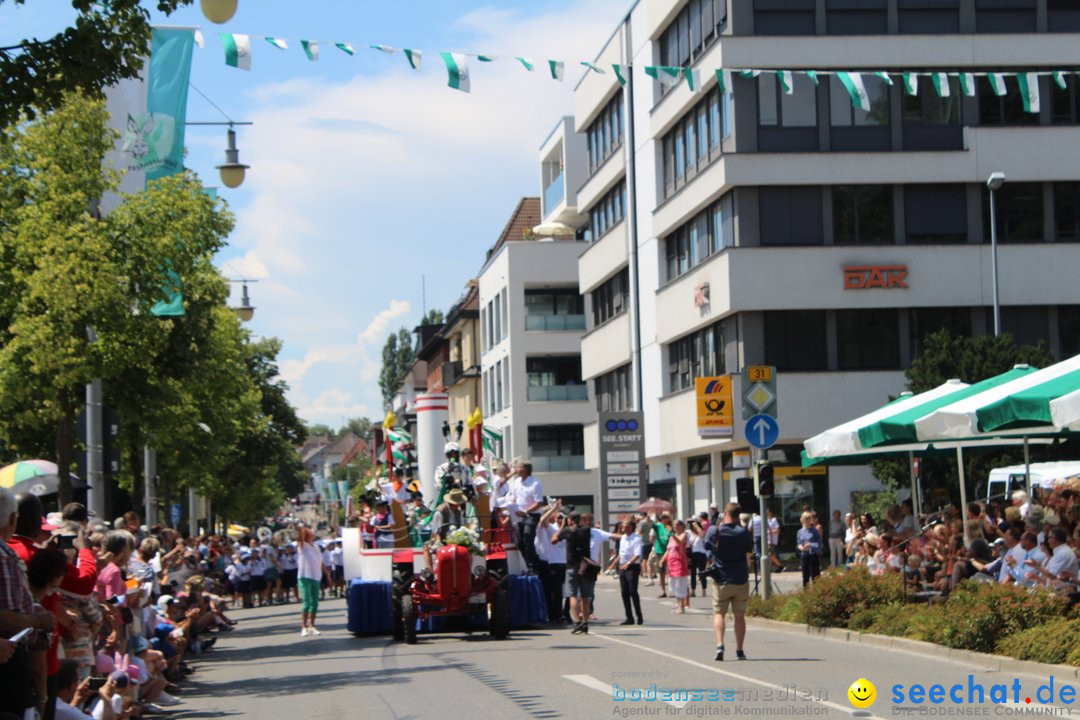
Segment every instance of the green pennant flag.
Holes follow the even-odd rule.
[[[414,440],[411,434],[406,431],[399,429],[390,429],[386,431],[388,439],[393,443],[401,442],[410,443]]]
[[[819,86],[820,82],[817,71],[815,70],[806,70],[805,72],[806,74],[814,84],[815,86]]]
[[[531,58],[521,57],[517,57],[514,59],[518,60],[525,69],[530,72],[534,71],[535,64]]]
[[[902,79],[907,95],[918,95],[918,74],[908,72],[910,73],[902,73]]]
[[[644,70],[646,74],[660,82],[667,87],[672,87],[678,84],[682,73],[682,69],[678,67],[666,66],[645,66]]]
[[[688,87],[691,92],[696,92],[701,86],[701,73],[699,69],[691,68],[683,68],[683,74],[687,82]]]
[[[987,79],[995,95],[1000,97],[1006,95],[1007,91],[1004,73],[987,73]]]
[[[871,106],[870,102],[861,73],[840,72],[836,72],[836,76],[848,92],[851,98],[854,107],[866,112],[870,112]]]
[[[729,70],[717,69],[715,72],[719,89],[720,89],[721,94],[730,94],[733,90],[733,81],[732,72]]]
[[[446,52],[440,53],[448,72],[448,86],[455,89],[468,93],[471,89],[470,77],[465,54]]]
[[[621,86],[625,87],[627,83],[627,79],[624,73],[628,66],[621,65],[617,64],[613,64],[612,67],[615,75],[618,81]]]
[[[592,71],[599,74],[605,74],[605,71],[594,64],[586,61],[581,61],[580,64]]]
[[[549,60],[548,61],[549,68],[552,79],[559,81],[562,81],[564,76],[565,63],[563,61]]]
[[[1018,73],[1017,78],[1021,92],[1021,96],[1025,112],[1035,114],[1040,113],[1041,108],[1039,82],[1037,73]]]
[[[417,70],[421,70],[422,55],[422,51],[405,48],[403,51],[409,64],[412,69]]]
[[[875,72],[874,71],[873,75],[883,80],[886,84],[890,86],[894,85],[894,82],[891,77],[888,73],[883,71]]]
[[[761,74],[761,70],[743,69],[738,71],[738,73],[741,77],[748,78],[753,78],[757,77]]]
[[[226,58],[226,64],[231,67],[247,70],[251,70],[251,52],[250,37],[246,35],[231,34],[223,33],[222,37]]]
[[[355,56],[355,50],[354,46],[348,43],[339,42],[334,45],[342,51],[351,56]]]
[[[368,46],[371,48],[383,52],[387,54],[393,54],[397,51],[395,47],[379,44],[378,44]]]
[[[502,441],[502,434],[494,430],[484,426],[482,430],[482,441],[484,449],[488,452],[493,454],[497,451],[495,445]]]
[[[263,38],[270,44],[277,48],[281,50],[288,50],[288,45],[286,40],[278,38],[270,37]]]
[[[1059,88],[1063,90],[1067,89],[1067,83],[1065,73],[1061,71],[1055,71],[1051,74],[1054,81],[1058,86]]]
[[[301,40],[301,44],[304,51],[310,62],[311,61],[317,61],[319,56],[319,45],[317,41]]]
[[[947,73],[936,72],[931,74],[932,83],[939,97],[950,97],[951,91]]]
[[[479,62],[493,62],[498,59],[498,56],[492,55],[483,54],[479,54],[476,56]]]
[[[971,97],[975,96],[976,91],[975,84],[975,76],[971,73],[959,73],[959,81],[963,92],[966,96]]]
[[[776,71],[776,76],[785,94],[792,95],[794,90],[793,79],[793,73],[790,71]]]

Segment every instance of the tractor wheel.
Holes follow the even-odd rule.
[[[417,614],[411,594],[407,594],[402,597],[401,604],[402,610],[403,632],[405,643],[410,644],[417,644],[417,631],[416,627],[417,619]]]
[[[510,631],[510,613],[509,592],[505,584],[501,584],[495,591],[491,607],[490,630],[491,636],[497,639],[506,639]]]
[[[403,619],[402,598],[409,593],[409,588],[412,579],[411,574],[401,570],[395,570],[393,574],[391,606],[392,635],[395,640],[402,641],[405,636],[405,627]]]

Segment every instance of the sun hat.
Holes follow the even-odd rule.
[[[446,501],[451,504],[458,505],[465,504],[467,501],[467,497],[461,489],[455,488],[446,493]]]

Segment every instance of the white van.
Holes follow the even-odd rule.
[[[1024,464],[993,469],[990,473],[987,485],[987,500],[1003,500],[1007,503],[1012,492],[1017,489],[1026,490],[1027,486]],[[1030,465],[1030,469],[1033,487],[1050,488],[1069,477],[1080,476],[1080,461],[1061,461],[1057,462],[1035,463]]]

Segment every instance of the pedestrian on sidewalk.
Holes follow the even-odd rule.
[[[822,541],[820,533],[814,525],[814,517],[812,512],[803,512],[801,516],[802,529],[798,531],[796,539],[798,548],[800,552],[803,581],[804,588],[820,575],[820,555],[822,547]]]
[[[642,538],[636,531],[636,524],[635,520],[629,520],[623,527],[623,538],[619,545],[619,573],[620,587],[626,618],[621,625],[634,625],[634,616],[631,612],[636,613],[636,621],[638,625],[643,624],[643,618],[638,590],[638,583],[642,566]]]
[[[302,637],[322,634],[315,628],[315,622],[320,592],[320,582],[323,576],[323,563],[321,550],[315,543],[315,534],[309,527],[301,527],[298,533],[298,576],[302,605]]]
[[[734,626],[738,660],[746,660],[743,649],[746,627],[745,614],[749,597],[749,562],[753,545],[750,532],[739,524],[740,507],[735,503],[729,503],[725,509],[722,524],[711,526],[706,535],[706,549],[711,565],[711,575],[713,581],[713,625],[716,641],[715,661],[724,660],[724,639],[726,628],[726,615],[730,606],[734,615]]]
[[[844,563],[844,556],[846,525],[842,519],[840,510],[834,510],[829,525],[829,535],[830,567],[841,567]]]
[[[672,610],[672,614],[684,614],[688,604],[690,567],[687,550],[688,538],[685,520],[679,519],[674,524],[674,528],[670,535],[664,556],[660,561],[661,569],[666,569],[672,594],[676,600],[676,607]]]

